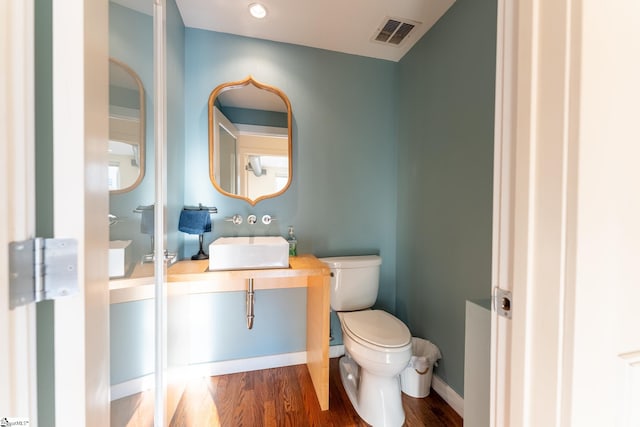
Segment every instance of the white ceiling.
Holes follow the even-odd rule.
[[[261,21],[251,17],[248,11],[248,5],[258,0],[176,0],[185,25],[190,27],[330,50],[340,52],[394,61],[399,61],[411,48],[437,21],[453,4],[455,0],[261,0],[268,12],[267,17]],[[419,23],[399,46],[383,44],[372,40],[387,18],[396,18],[413,21]],[[135,9],[149,13],[151,0],[115,0],[116,2]],[[147,3],[140,7],[140,2]]]

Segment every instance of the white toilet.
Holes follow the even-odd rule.
[[[402,426],[405,416],[401,400],[400,374],[409,363],[412,353],[411,334],[407,326],[393,315],[381,310],[370,310],[377,298],[381,260],[380,256],[350,256],[344,257],[321,258],[331,269],[331,283],[330,298],[331,308],[337,313],[341,323],[346,354],[340,361],[340,370],[342,382],[353,406],[363,420],[374,427],[385,426],[393,427]]]

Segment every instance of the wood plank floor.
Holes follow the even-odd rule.
[[[341,383],[337,358],[330,360],[330,409],[324,412],[320,410],[306,365],[300,365],[197,379],[188,384],[170,424],[177,427],[188,426],[256,427],[261,426],[333,426],[340,427],[368,425],[357,416]],[[405,427],[421,426],[462,426],[462,418],[433,390],[428,397],[420,399],[402,396],[406,417]],[[153,426],[153,399],[150,391],[111,402],[111,427]]]

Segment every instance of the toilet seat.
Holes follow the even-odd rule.
[[[411,342],[411,334],[407,326],[401,321],[394,316],[382,310],[364,310],[353,312],[343,312],[340,317],[345,332],[358,340],[370,345],[382,348],[397,348],[404,347]]]

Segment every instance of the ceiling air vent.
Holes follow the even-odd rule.
[[[399,46],[407,37],[416,26],[420,25],[420,23],[412,20],[397,18],[391,18],[387,17],[378,28],[372,39],[373,41],[381,43]]]

